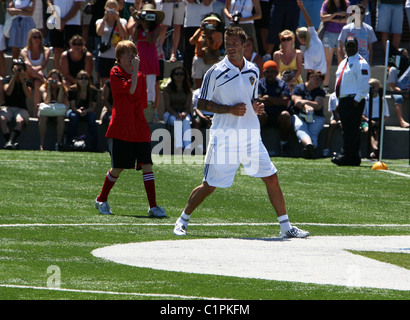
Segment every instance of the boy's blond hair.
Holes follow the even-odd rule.
[[[117,44],[115,52],[116,59],[119,61],[120,57],[127,51],[132,51],[136,56],[138,52],[136,47],[134,43],[132,41],[128,40],[122,40]]]

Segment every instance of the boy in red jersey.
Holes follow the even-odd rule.
[[[155,217],[166,217],[164,209],[156,204],[155,182],[152,170],[151,147],[151,132],[144,115],[144,110],[147,106],[146,80],[139,70],[139,59],[137,49],[133,42],[127,40],[123,40],[117,44],[116,51],[116,57],[118,64],[111,69],[110,78],[111,88],[113,99],[112,117],[106,133],[111,159],[112,168],[108,171],[100,194],[95,201],[95,206],[101,214],[113,214],[107,201],[108,196],[119,176],[124,169],[131,169],[142,170],[143,174],[143,180],[149,203],[149,207],[148,214]]]

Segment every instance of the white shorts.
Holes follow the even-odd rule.
[[[183,25],[185,12],[185,2],[181,1],[183,2],[178,2],[162,3],[162,10],[165,14],[165,17],[162,23],[162,24],[167,26],[178,25]]]
[[[192,66],[192,78],[195,79],[202,79],[207,71],[214,65],[212,64],[205,64],[203,59],[202,57],[194,56]]]
[[[241,144],[221,143],[216,144],[212,143],[209,144],[205,160],[204,177],[203,181],[206,181],[211,187],[227,188],[231,186],[234,180],[236,172],[242,163],[245,173],[250,176],[262,178],[270,176],[276,173],[277,171],[270,158],[266,149],[261,140],[259,140],[259,144],[255,143],[249,143],[243,147]]]

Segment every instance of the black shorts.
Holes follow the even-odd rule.
[[[130,142],[117,139],[109,138],[107,144],[108,142],[108,147],[111,157],[111,162],[112,168],[125,169],[132,169],[141,170],[142,165],[152,164],[151,151],[151,142]]]
[[[70,47],[69,44],[70,39],[75,35],[82,35],[82,30],[81,26],[75,25],[66,25],[62,31],[55,29],[51,29],[49,33],[50,41],[52,47],[56,48],[60,48],[67,49]]]
[[[100,75],[101,78],[110,78],[110,73],[111,69],[114,65],[116,61],[116,59],[105,58],[103,57],[98,57],[98,68]]]
[[[164,60],[159,60],[160,71],[160,75],[156,77],[156,81],[160,81],[164,79],[164,68],[165,70]]]

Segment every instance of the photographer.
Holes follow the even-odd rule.
[[[133,40],[136,45],[140,59],[140,72],[145,76],[147,85],[147,95],[148,107],[145,111],[145,115],[147,119],[148,123],[152,122],[154,117],[155,87],[156,81],[156,77],[160,75],[160,69],[156,43],[161,31],[161,24],[165,16],[163,11],[156,11],[154,4],[147,3],[139,10],[133,12],[127,26],[128,30],[133,36]]]
[[[222,25],[220,16],[216,13],[208,13],[202,21],[200,27],[189,40],[190,45],[195,45],[195,54],[192,65],[192,77],[194,80],[197,88],[201,87],[203,77],[211,66],[220,61],[220,53],[219,49],[223,42]]]
[[[225,4],[224,13],[229,20],[231,21],[231,25],[239,26],[244,30],[247,35],[252,37],[253,39],[257,39],[257,37],[254,25],[254,20],[262,19],[262,13],[260,4],[259,0],[226,0]],[[255,51],[259,52],[257,43],[255,43]]]
[[[9,149],[18,149],[18,144],[16,141],[24,127],[28,124],[29,119],[29,115],[26,100],[26,98],[30,98],[32,93],[32,83],[26,79],[26,67],[25,62],[21,59],[13,59],[12,64],[12,76],[8,75],[3,81],[4,102],[0,112],[0,122],[1,130],[6,142],[4,148]],[[11,133],[7,124],[13,120],[17,123]]]
[[[38,123],[40,136],[40,150],[45,150],[45,139],[47,128],[47,123],[50,117],[56,119],[57,127],[57,142],[54,149],[57,151],[61,150],[65,126],[64,118],[65,120],[65,113],[68,108],[68,89],[64,86],[62,74],[56,68],[49,71],[46,79],[43,84],[39,89],[40,94],[42,98],[42,102],[39,109],[40,109],[37,113],[39,121]],[[44,112],[43,106],[54,106],[55,111],[55,115],[48,112]]]
[[[104,17],[96,21],[96,34],[101,37],[101,43],[99,46],[97,63],[102,85],[110,78],[110,71],[116,61],[115,54],[115,47],[119,41],[127,37],[127,21],[119,16],[119,5],[117,1],[113,0],[108,0],[105,5],[105,12]]]

